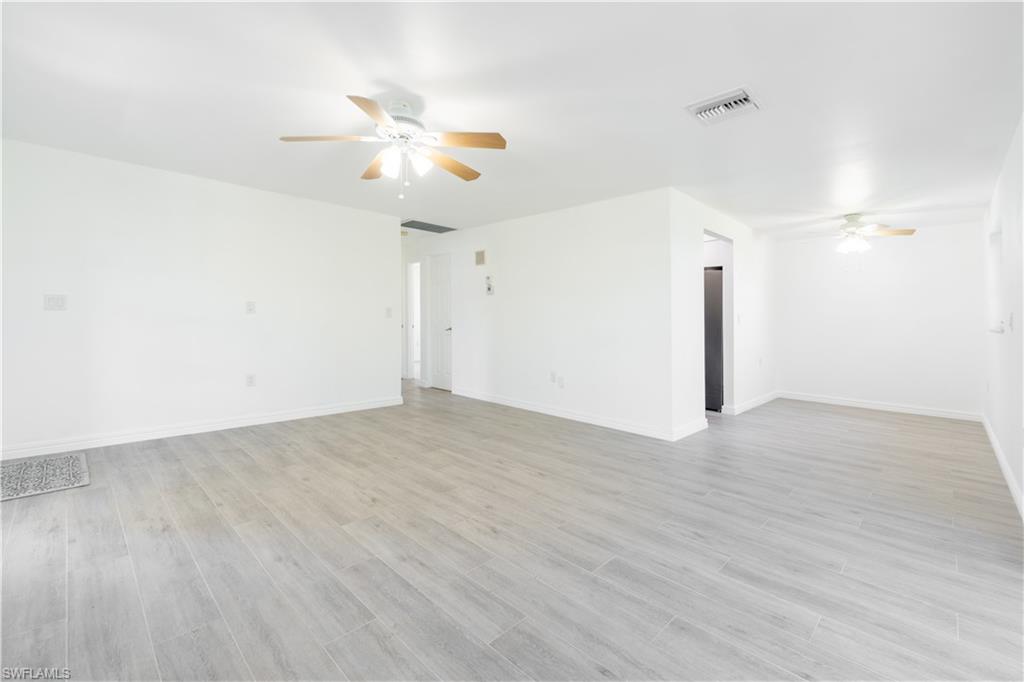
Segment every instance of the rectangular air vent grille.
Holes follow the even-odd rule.
[[[409,219],[401,223],[402,227],[437,233],[442,233],[456,230],[454,228],[433,224],[422,221]]]
[[[689,111],[699,120],[705,123],[710,123],[726,119],[741,113],[757,110],[759,106],[744,89],[738,89],[711,99],[689,106]]]

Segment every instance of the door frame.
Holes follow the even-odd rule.
[[[720,233],[705,228],[703,233],[728,246],[728,257],[721,263],[723,272],[722,312],[723,340],[723,405],[721,415],[735,414],[735,395],[734,391],[735,373],[735,353],[736,323],[735,316],[736,246],[734,240]],[[708,267],[713,267],[719,264],[709,265],[706,256],[702,261],[701,273]]]

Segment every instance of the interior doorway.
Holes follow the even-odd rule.
[[[436,388],[450,391],[452,387],[452,331],[451,304],[451,254],[438,254],[430,257],[430,326],[431,330],[430,357],[430,385]]]
[[[723,291],[723,266],[705,266],[704,271],[704,338],[705,360],[705,409],[721,413],[724,403]]]
[[[726,237],[705,231],[703,260],[704,270],[704,300],[705,402],[706,410],[727,414],[735,414],[733,394],[733,362],[734,314],[733,295],[734,271],[733,242]]]
[[[406,346],[408,350],[408,377],[419,381],[422,375],[421,366],[421,267],[419,262],[407,264],[407,277]]]

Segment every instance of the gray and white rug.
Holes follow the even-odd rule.
[[[2,493],[0,499],[7,500],[86,485],[89,483],[89,473],[87,461],[84,452],[38,456],[0,462],[0,486]]]

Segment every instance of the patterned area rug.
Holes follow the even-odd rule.
[[[61,454],[40,456],[0,462],[0,487],[2,487],[2,500],[6,500],[87,485],[89,481],[88,464],[84,453],[63,453]]]

